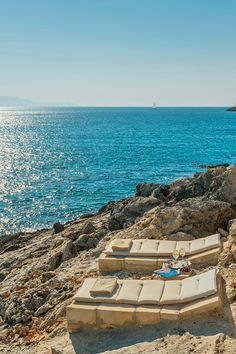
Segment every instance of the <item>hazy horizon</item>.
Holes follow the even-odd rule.
[[[1,37],[0,42],[0,73],[1,77],[0,96],[14,96],[29,100],[58,105],[66,104],[86,107],[151,106],[154,101],[161,107],[227,107],[236,105],[235,87],[236,79],[236,48],[233,44],[236,36],[236,26],[234,18],[236,2],[232,0],[225,2],[218,0],[199,0],[198,2],[162,0],[133,1],[121,2],[117,0],[87,0],[63,2],[59,0],[56,5],[45,0],[37,4],[29,0],[18,1],[14,0],[7,2],[0,0],[1,9],[0,18]]]
[[[137,105],[133,106],[129,105],[118,105],[114,106],[110,105],[95,105],[97,106],[89,105],[78,105],[71,103],[56,103],[50,102],[46,103],[35,101],[34,102],[26,99],[23,99],[19,97],[14,97],[6,96],[8,97],[0,96],[0,109],[3,108],[29,108],[46,107],[44,108],[51,107],[62,107],[93,108],[152,108],[152,106],[144,105]],[[226,105],[222,105],[218,106],[216,105],[212,106],[206,105],[193,106],[189,105],[181,106],[173,106],[169,105],[163,106],[160,105],[156,107],[159,108],[225,108],[230,107]],[[12,104],[7,103],[3,104],[2,101],[4,98],[16,100],[15,104],[12,100]]]

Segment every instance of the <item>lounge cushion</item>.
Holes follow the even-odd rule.
[[[83,284],[77,292],[74,297],[74,300],[80,302],[92,302],[111,303],[115,303],[115,301],[120,290],[122,285],[122,281],[117,281],[118,286],[117,287],[115,291],[112,295],[107,295],[97,296],[95,297],[90,294],[90,291],[96,282],[97,278],[86,278]]]
[[[217,293],[216,274],[216,269],[211,270],[198,275],[181,280],[170,280],[166,281],[160,280],[117,280],[118,285],[113,294],[104,296],[98,296],[94,297],[90,295],[90,291],[96,281],[95,277],[86,279],[74,298],[76,301],[89,303],[89,302],[121,304],[137,304],[148,305],[152,304],[159,305],[164,305],[188,303],[194,300],[210,296]]]
[[[116,299],[117,304],[118,303],[129,304],[137,304],[138,302],[139,296],[143,286],[143,282],[138,280],[123,280],[123,284],[119,293]]]
[[[175,249],[179,250],[184,247],[187,256],[203,252],[212,249],[220,247],[220,234],[215,234],[210,236],[190,241],[182,241],[160,240],[140,239],[136,240],[132,240],[132,244],[130,248],[125,250],[121,249],[114,250],[112,247],[114,241],[107,246],[104,253],[108,255],[113,256],[146,257],[158,257],[171,256]]]
[[[115,239],[112,243],[112,249],[115,250],[129,250],[132,244],[132,240],[128,239]]]
[[[190,254],[194,254],[206,251],[207,250],[215,248],[220,247],[221,242],[220,241],[220,234],[213,234],[215,235],[208,236],[203,238],[197,239],[191,241],[190,252]]]
[[[157,240],[151,240],[147,239],[142,241],[140,249],[139,248],[138,253],[143,254],[146,256],[150,256],[157,255],[159,245],[159,241]]]
[[[180,297],[182,282],[181,280],[168,280],[170,281],[166,281],[165,284],[162,296],[160,302],[162,304],[175,304],[180,302]]]
[[[177,241],[176,245],[176,249],[179,251],[182,247],[185,251],[185,255],[189,255],[190,253],[191,241]]]
[[[212,270],[202,273],[198,275],[181,280],[177,280],[166,282],[163,293],[160,303],[163,304],[167,304],[184,303],[192,301],[200,298],[207,297],[216,293],[217,292],[216,275],[216,270],[212,268]]]
[[[160,241],[157,254],[159,256],[171,256],[173,252],[176,248],[177,241],[176,243],[176,241],[162,240],[164,241]]]
[[[165,282],[161,280],[156,281],[150,280],[143,280],[143,286],[141,292],[139,296],[138,303],[141,304],[154,304],[156,305],[160,303],[160,301],[163,291]]]
[[[104,252],[104,253],[108,255],[121,256],[126,256],[133,255],[131,256],[140,255],[140,251],[139,253],[142,244],[142,240],[132,240],[132,244],[129,250],[113,250],[112,246],[113,242],[112,244],[113,241],[107,246]]]
[[[92,288],[90,291],[90,295],[93,296],[97,296],[110,295],[113,293],[117,286],[117,280],[115,279],[97,279]]]

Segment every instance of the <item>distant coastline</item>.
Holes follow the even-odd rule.
[[[227,111],[235,112],[236,110],[236,106],[235,106],[228,108]]]

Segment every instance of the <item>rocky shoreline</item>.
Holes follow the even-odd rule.
[[[221,234],[224,247],[219,259],[218,266],[225,280],[227,314],[218,325],[218,331],[213,336],[208,330],[209,323],[205,321],[201,326],[202,331],[192,324],[187,325],[198,335],[190,334],[180,326],[176,333],[171,332],[172,324],[163,329],[163,335],[153,336],[147,348],[140,338],[138,344],[140,352],[169,353],[176,343],[180,343],[181,353],[201,353],[202,343],[210,348],[206,353],[235,353],[236,343],[234,331],[236,320],[236,249],[234,241],[234,232],[236,235],[236,183],[236,165],[203,165],[208,171],[195,173],[194,177],[179,179],[167,185],[155,183],[144,183],[137,185],[135,196],[123,199],[116,202],[110,202],[94,214],[89,214],[62,225],[57,222],[52,230],[42,230],[32,233],[20,233],[0,237],[0,352],[5,353],[95,353],[97,349],[84,349],[88,344],[88,336],[70,337],[66,331],[65,310],[84,278],[88,276],[97,276],[97,260],[107,243],[113,238],[144,238],[182,240],[189,240],[206,236],[217,232]],[[99,352],[113,349],[112,353],[135,353],[137,348],[136,339],[129,341],[129,349],[124,349],[118,339],[115,345],[115,338],[112,345],[104,346]],[[119,272],[118,277],[137,277],[141,274],[126,274]],[[113,337],[113,331],[103,331],[108,341]],[[205,329],[209,336],[203,339],[199,338]],[[168,337],[168,330],[173,334]],[[141,333],[147,333],[146,329]]]

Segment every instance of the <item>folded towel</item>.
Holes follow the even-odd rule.
[[[180,274],[181,273],[177,270],[170,268],[166,269],[164,271],[164,269],[154,272],[159,275],[160,275],[165,278],[169,278],[174,277]]]
[[[93,296],[99,296],[110,295],[113,293],[117,286],[117,280],[115,279],[97,279],[95,283],[90,291],[90,295]]]
[[[129,250],[132,244],[132,240],[128,239],[115,239],[112,243],[112,249],[115,250]]]

